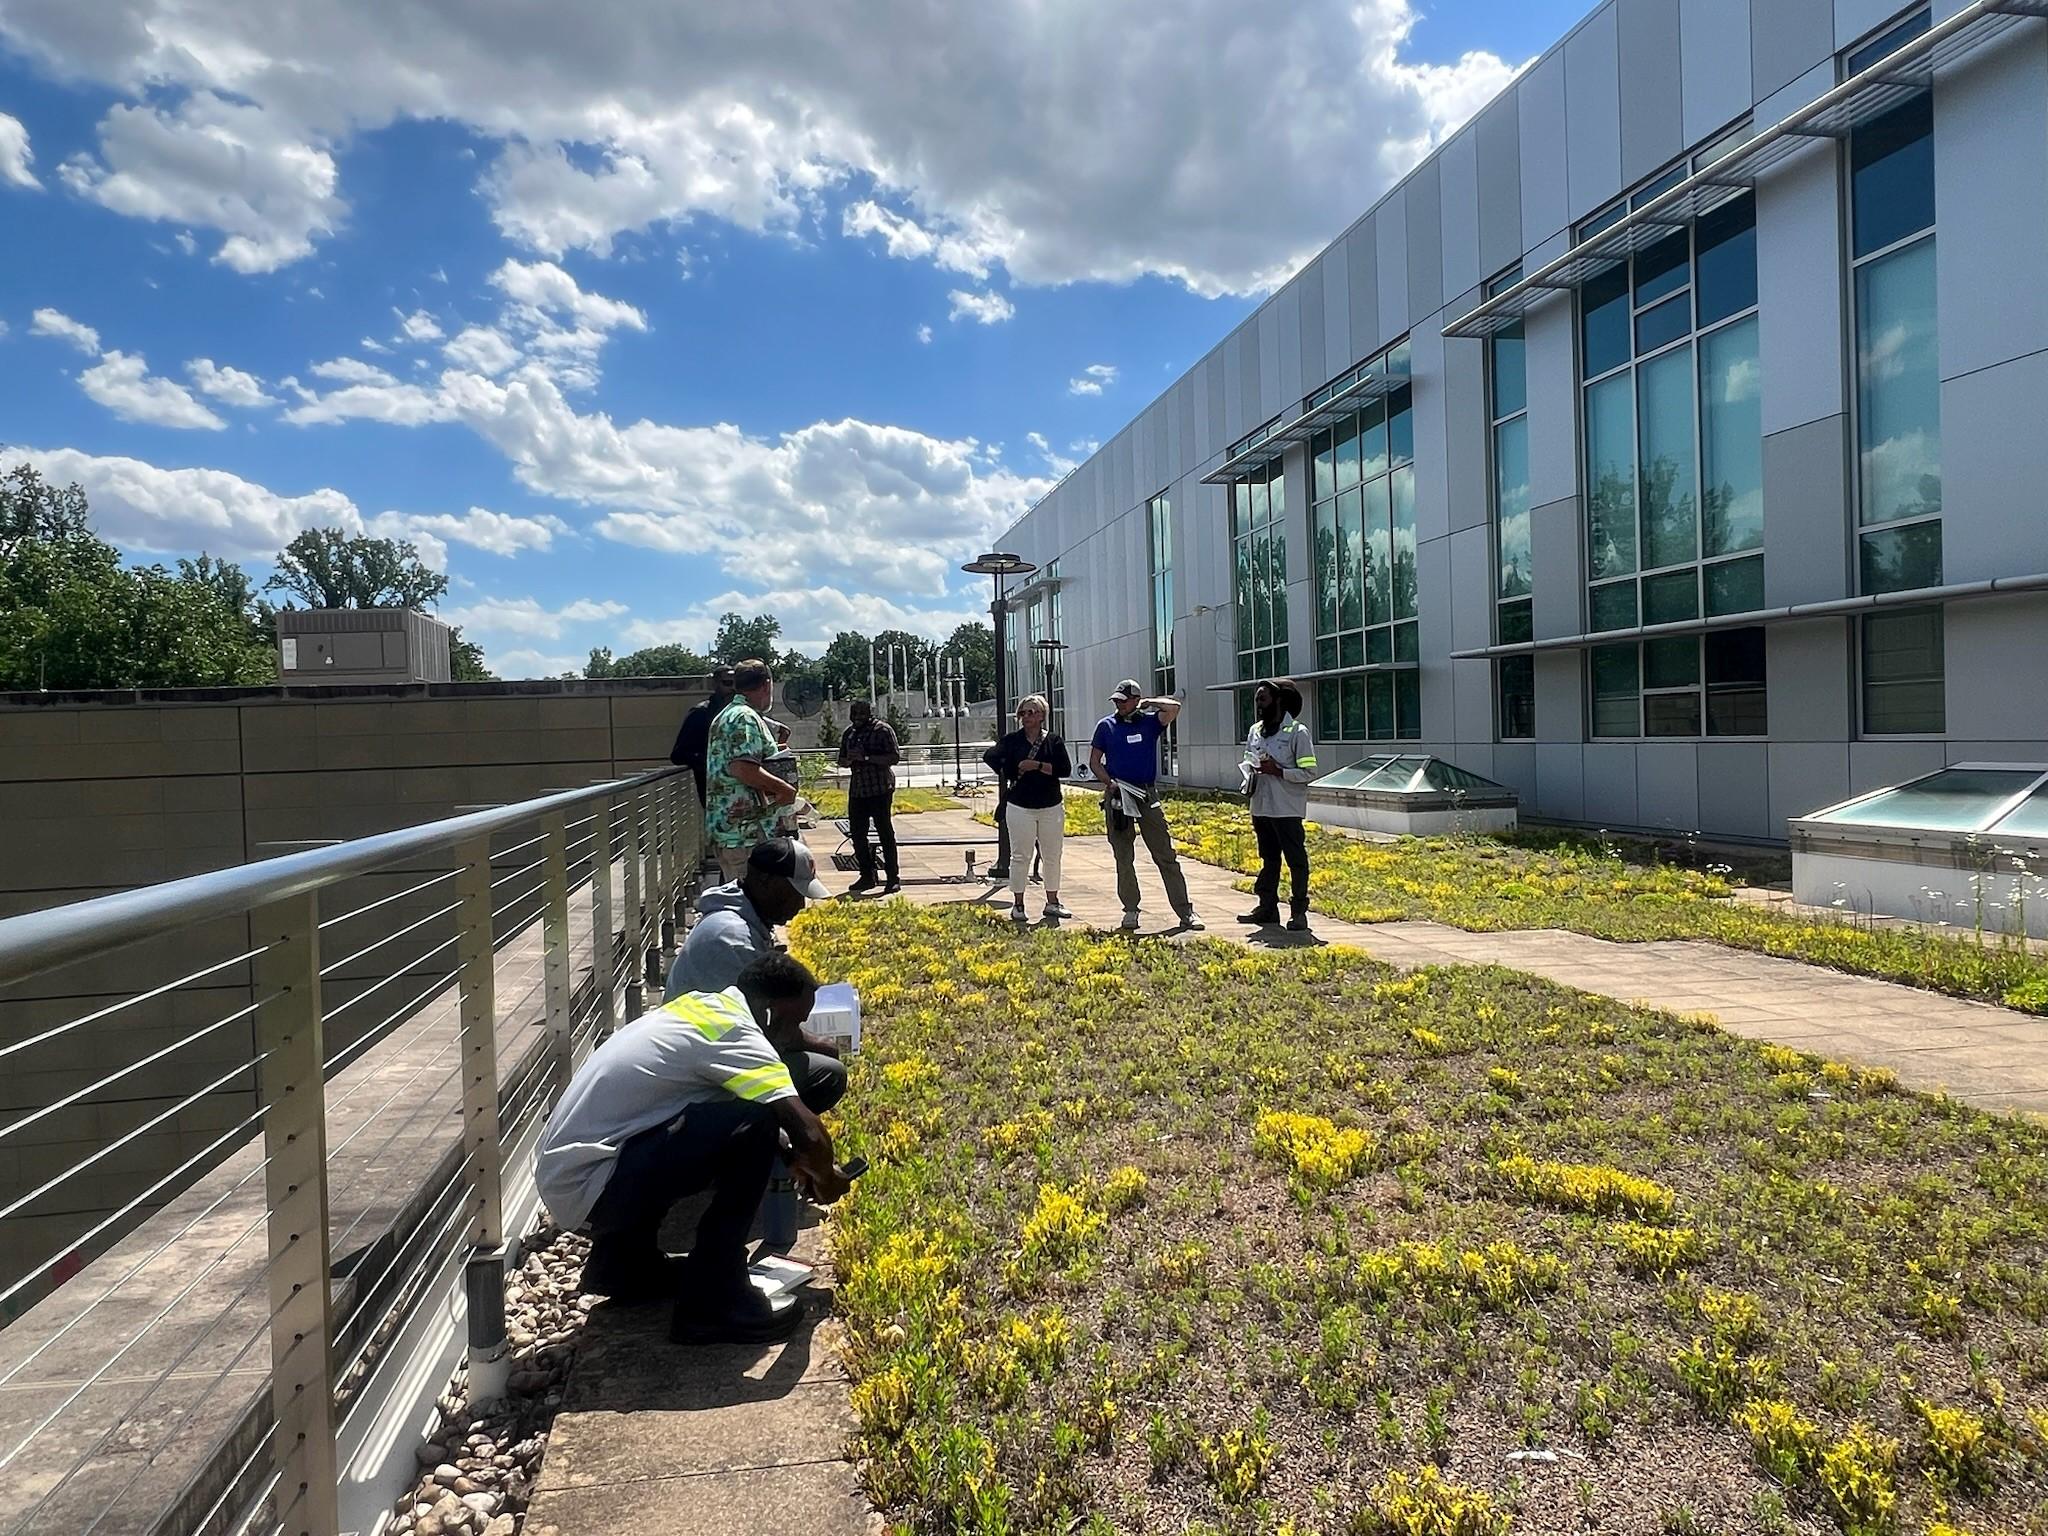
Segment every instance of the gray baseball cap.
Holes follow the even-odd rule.
[[[1122,700],[1143,698],[1143,691],[1137,680],[1125,679],[1118,684],[1111,694],[1112,700]]]
[[[781,877],[809,900],[827,900],[831,894],[818,879],[814,856],[802,841],[784,838],[773,838],[756,845],[749,854],[748,867],[756,873]]]

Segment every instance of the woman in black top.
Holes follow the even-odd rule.
[[[1005,817],[1010,839],[1010,884],[1013,897],[1012,920],[1027,922],[1023,895],[1034,852],[1042,852],[1046,898],[1044,914],[1049,920],[1071,916],[1059,899],[1064,812],[1062,782],[1073,771],[1068,749],[1060,737],[1046,728],[1049,707],[1043,695],[1031,694],[1017,704],[1018,729],[1003,737],[995,749],[996,769],[1007,787]]]

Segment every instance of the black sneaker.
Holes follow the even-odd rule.
[[[862,895],[877,888],[878,883],[874,878],[863,876],[851,885],[848,889],[848,895]]]
[[[802,1298],[785,1295],[770,1299],[752,1291],[749,1300],[720,1311],[705,1313],[687,1301],[678,1303],[670,1331],[670,1342],[686,1345],[778,1343],[789,1338],[803,1322],[806,1308]]]
[[[1240,924],[1263,926],[1278,924],[1281,920],[1279,911],[1276,906],[1261,905],[1250,912],[1239,914],[1235,920]]]
[[[889,878],[882,887],[882,894],[886,895],[900,893],[902,887],[899,879]]]
[[[1303,906],[1294,908],[1286,926],[1288,931],[1304,933],[1309,931],[1309,922],[1308,909]]]

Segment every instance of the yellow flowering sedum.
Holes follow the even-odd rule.
[[[1675,1205],[1675,1193],[1653,1181],[1602,1165],[1538,1161],[1519,1153],[1501,1160],[1496,1169],[1509,1188],[1528,1199],[1565,1209],[1604,1215],[1629,1215],[1659,1222],[1669,1217]]]
[[[1324,1117],[1273,1110],[1260,1115],[1254,1129],[1254,1148],[1263,1155],[1289,1165],[1295,1175],[1309,1185],[1328,1189],[1349,1179],[1365,1165],[1375,1142],[1370,1132],[1359,1128],[1343,1127]]]

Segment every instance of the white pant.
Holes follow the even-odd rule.
[[[1040,808],[1023,807],[1012,802],[1005,807],[1010,843],[1010,884],[1013,894],[1021,901],[1031,871],[1034,849],[1042,854],[1042,878],[1047,892],[1059,891],[1063,840],[1064,804]]]

